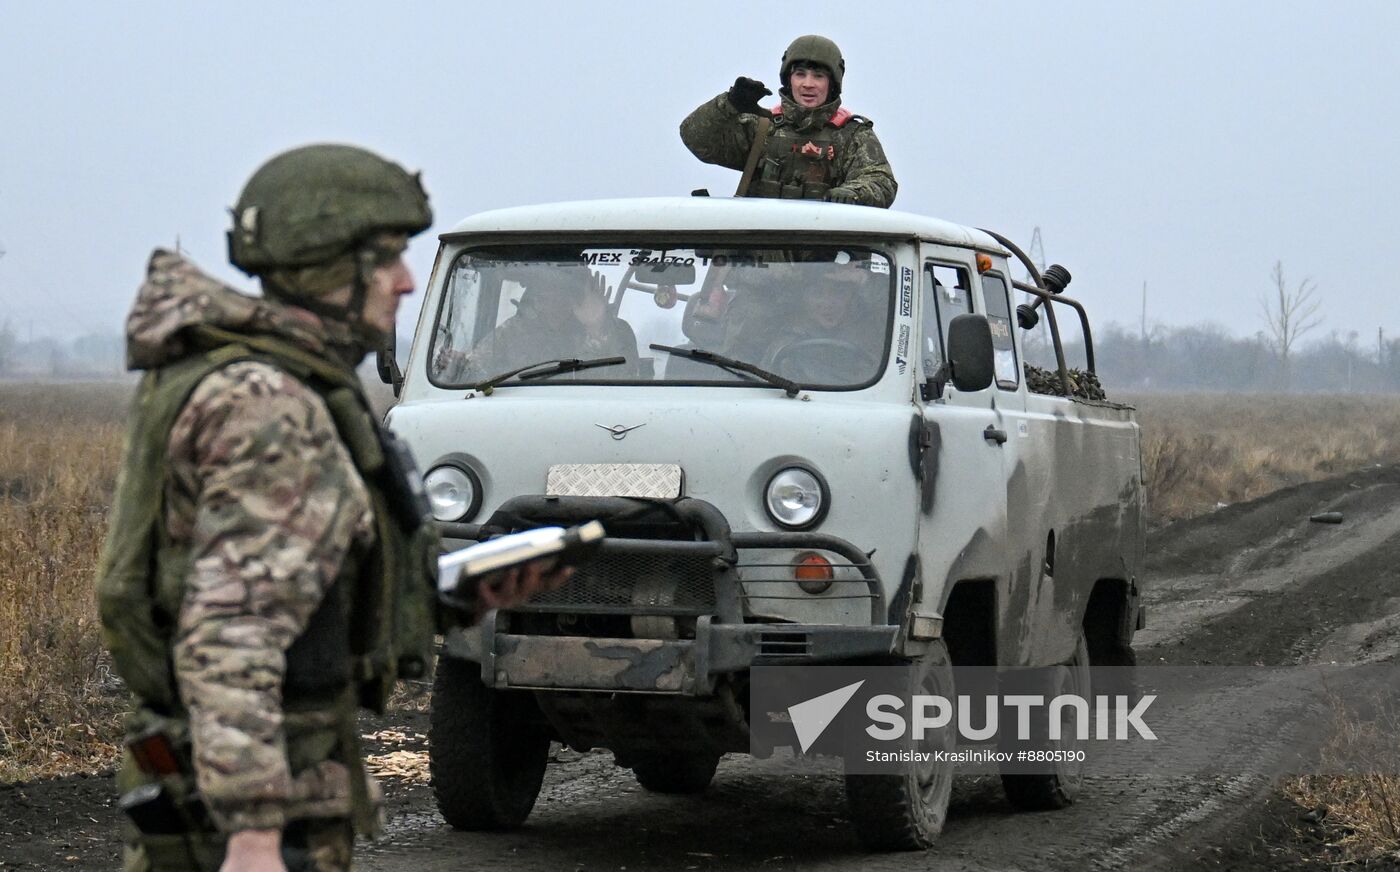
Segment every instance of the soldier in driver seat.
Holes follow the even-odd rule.
[[[813,285],[798,294],[793,320],[779,330],[769,346],[764,366],[798,381],[822,383],[847,383],[862,382],[874,377],[883,338],[883,326],[876,314],[876,304],[887,292],[888,278],[872,271],[870,259],[854,257],[843,251]]]

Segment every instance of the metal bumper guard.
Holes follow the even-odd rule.
[[[694,639],[600,638],[589,636],[525,635],[498,631],[490,618],[477,627],[452,630],[445,639],[447,655],[480,663],[483,681],[489,686],[563,690],[705,695],[713,691],[717,677],[759,665],[834,662],[890,654],[898,644],[900,616],[890,614],[880,577],[866,555],[843,538],[810,532],[732,533],[722,513],[708,502],[687,498],[671,501],[607,498],[521,496],[506,502],[485,525],[445,524],[443,532],[449,538],[478,541],[495,533],[548,523],[577,523],[591,519],[631,519],[655,511],[683,521],[698,534],[699,541],[610,538],[603,544],[604,552],[699,554],[712,559],[716,574],[716,614],[697,617]],[[870,606],[870,626],[743,622],[742,585],[735,572],[741,549],[813,549],[829,551],[845,558],[864,581]]]
[[[703,696],[713,691],[716,677],[761,665],[834,662],[889,654],[895,649],[899,627],[892,625],[869,626],[778,624],[715,624],[706,616],[697,621],[695,640],[671,640],[522,635],[496,632],[492,622],[468,629],[455,629],[445,638],[447,655],[480,663],[482,678],[486,686],[581,691],[634,692]]]

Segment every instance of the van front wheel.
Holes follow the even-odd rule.
[[[900,774],[846,774],[845,790],[849,815],[858,838],[868,849],[884,851],[907,851],[928,849],[935,842],[945,823],[954,778],[954,764],[945,760],[937,760],[932,752],[952,752],[956,750],[956,716],[945,728],[927,731],[923,739],[913,746],[917,751],[930,752],[925,762],[910,762]],[[951,701],[956,699],[952,666],[946,646],[942,640],[937,640],[920,660],[913,664],[912,693],[938,696]]]
[[[526,691],[498,691],[481,683],[479,665],[440,655],[434,683],[429,732],[429,758],[432,786],[439,810],[450,827],[465,830],[504,830],[518,828],[530,814],[542,785],[551,738],[539,725],[534,700]]]

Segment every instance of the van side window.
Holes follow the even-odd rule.
[[[924,300],[922,316],[920,354],[923,378],[930,377],[946,357],[946,342],[950,322],[955,316],[972,312],[970,271],[963,267],[928,262],[925,269]]]
[[[1013,330],[1013,323],[1007,285],[1002,277],[994,273],[987,273],[982,276],[983,292],[987,318],[991,331],[995,356],[995,371],[998,387],[1003,390],[1016,390],[1020,381],[1020,368],[1017,361]]]

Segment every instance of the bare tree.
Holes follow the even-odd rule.
[[[1282,375],[1283,386],[1286,390],[1290,385],[1290,356],[1299,339],[1322,323],[1323,317],[1316,315],[1322,301],[1315,299],[1317,286],[1310,278],[1305,278],[1290,290],[1285,278],[1281,262],[1277,260],[1271,275],[1274,286],[1272,293],[1259,298],[1267,328],[1266,341],[1278,356]]]

